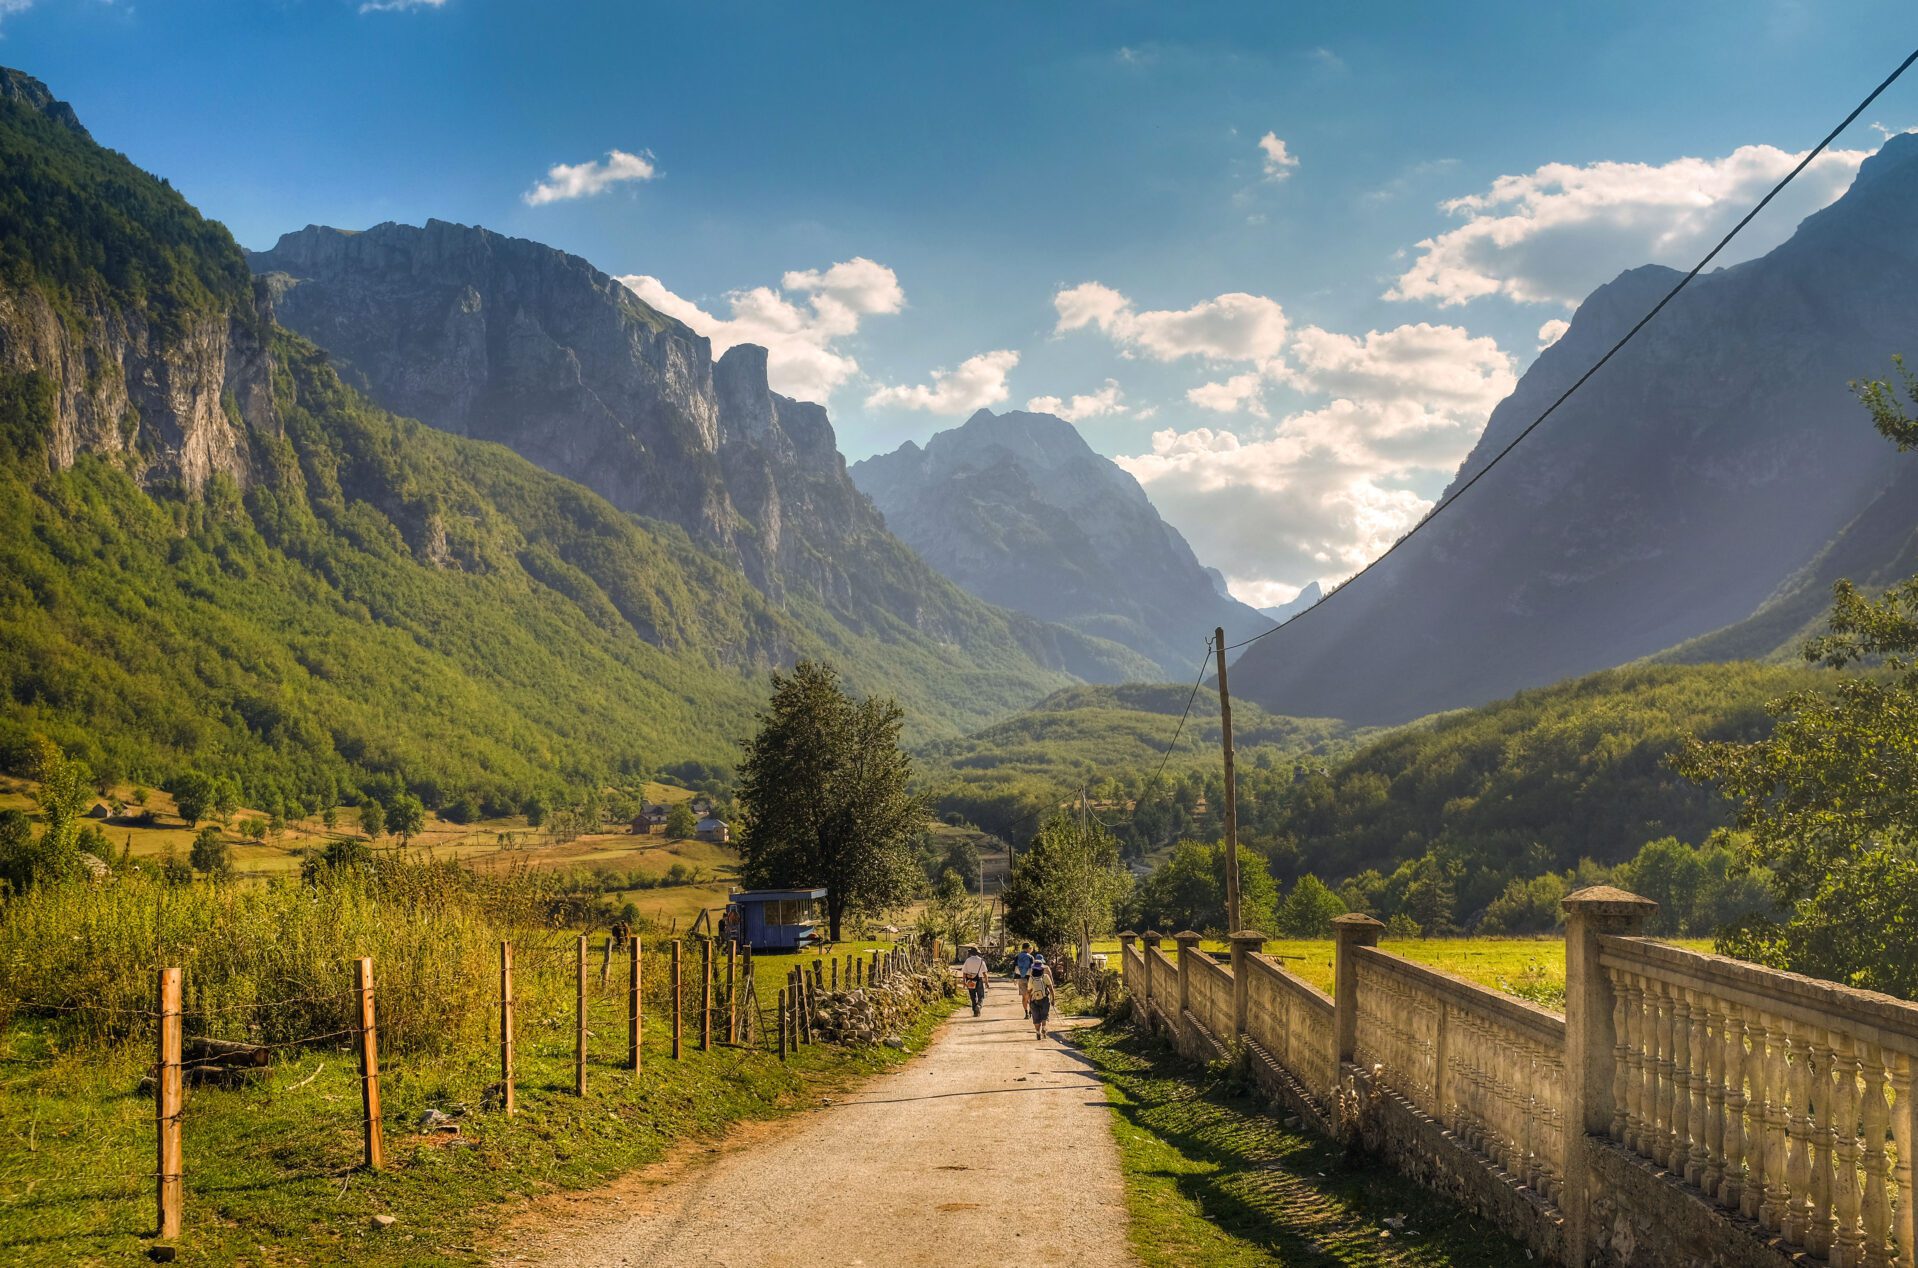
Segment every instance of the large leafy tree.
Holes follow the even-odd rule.
[[[1180,841],[1168,857],[1137,886],[1132,904],[1132,918],[1139,927],[1169,932],[1185,930],[1226,931],[1226,856],[1223,842]],[[1240,924],[1244,929],[1273,930],[1279,890],[1263,855],[1242,844],[1239,851],[1241,890]]]
[[[760,887],[824,886],[831,937],[838,940],[847,911],[876,911],[908,899],[922,880],[910,845],[929,820],[925,800],[908,789],[913,766],[898,742],[904,713],[892,698],[855,699],[843,690],[836,671],[821,662],[801,660],[790,673],[772,674],[773,693],[746,751],[737,792],[743,827],[739,841],[746,883]]]
[[[1131,889],[1131,875],[1122,863],[1117,839],[1099,821],[1064,811],[1049,820],[1017,859],[1003,896],[1007,923],[1013,931],[1049,948],[1076,945],[1082,933],[1094,939],[1112,930],[1116,911]]]
[[[1781,914],[1756,916],[1720,936],[1721,949],[1786,968],[1914,998],[1918,993],[1918,807],[1918,577],[1871,598],[1846,581],[1837,585],[1827,633],[1806,645],[1807,659],[1834,669],[1875,664],[1883,673],[1842,677],[1831,692],[1800,691],[1772,703],[1776,724],[1769,738],[1747,744],[1693,741],[1679,757],[1680,768],[1693,778],[1715,783],[1737,801],[1745,862],[1768,869]],[[1918,422],[1906,413],[1890,382],[1856,385],[1879,430],[1903,451],[1918,447]],[[1918,405],[1918,382],[1898,364],[1905,394]]]

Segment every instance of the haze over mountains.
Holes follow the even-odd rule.
[[[1202,567],[1182,535],[1163,521],[1134,477],[1092,449],[1075,426],[1052,415],[1010,410],[1001,416],[981,408],[964,425],[852,465],[852,478],[884,515],[887,525],[938,570],[981,598],[1091,634],[1115,640],[1151,658],[1168,681],[1189,678],[1202,655],[1204,638],[1218,625],[1234,640],[1266,628],[1271,622],[1225,593],[1218,573]]]
[[[1379,725],[1490,700],[1518,690],[1650,655],[1739,624],[1676,655],[1767,655],[1817,616],[1838,569],[1883,575],[1909,563],[1918,484],[1846,389],[1848,380],[1888,375],[1891,355],[1918,351],[1918,136],[1897,135],[1861,167],[1852,189],[1765,257],[1698,278],[1657,320],[1468,495],[1310,620],[1248,649],[1232,676],[1234,689],[1276,712]],[[1674,270],[1648,265],[1597,289],[1496,411],[1452,487],[1473,473],[1592,363],[1680,277]]]

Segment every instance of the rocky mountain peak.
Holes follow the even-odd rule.
[[[43,115],[69,129],[90,143],[92,137],[69,104],[55,97],[43,82],[25,72],[12,68],[0,67],[0,100],[9,101]]]

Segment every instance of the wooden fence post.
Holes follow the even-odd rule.
[[[580,934],[577,941],[576,966],[575,1094],[583,1097],[586,1092],[587,1017],[587,977],[588,935]]]
[[[671,949],[672,1000],[672,1057],[677,1060],[682,1058],[683,1001],[682,996],[682,941],[674,939]]]
[[[183,1159],[181,1118],[183,1110],[182,1031],[182,969],[169,966],[158,971],[158,1046],[155,1078],[157,1146],[157,1208],[158,1238],[163,1241],[176,1240],[181,1234],[183,1194]]]
[[[500,944],[500,1058],[502,1095],[501,1102],[505,1114],[510,1117],[516,1110],[513,1063],[514,1033],[513,982],[513,950],[511,942],[503,940]]]
[[[641,944],[639,935],[635,933],[629,937],[629,953],[630,961],[628,1006],[627,1010],[629,1037],[628,1068],[637,1073],[641,1068],[643,1008],[642,999],[642,973]]]
[[[365,1165],[372,1170],[382,1169],[384,1164],[382,1121],[380,1105],[376,1015],[374,995],[373,962],[371,957],[361,957],[355,962],[359,1005],[359,1059],[361,1072],[363,1111],[365,1122]]]
[[[702,1007],[700,1045],[700,1051],[710,1051],[712,1041],[714,968],[713,957],[713,943],[711,938],[701,938],[702,960]]]
[[[831,990],[836,993],[840,988],[840,961],[836,957],[831,961],[830,980]]]
[[[609,935],[603,947],[601,971],[600,976],[600,984],[602,988],[608,984],[610,972],[610,964],[613,947],[613,937]]]
[[[729,1010],[728,1031],[728,1044],[735,1045],[739,1044],[739,1015],[737,993],[738,973],[738,942],[728,940],[726,992]]]
[[[778,993],[777,1006],[777,1046],[779,1061],[784,1062],[788,1058],[788,1028],[787,1001],[790,987],[782,987]]]

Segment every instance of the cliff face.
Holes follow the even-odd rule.
[[[1272,710],[1382,724],[1469,704],[1657,653],[1749,617],[1884,494],[1901,461],[1846,389],[1849,380],[1889,374],[1891,355],[1918,349],[1918,137],[1898,136],[1865,163],[1847,196],[1803,222],[1793,238],[1762,258],[1700,277],[1515,453],[1396,554],[1293,631],[1257,643],[1233,672],[1233,686]],[[1678,279],[1672,269],[1633,269],[1594,293],[1496,411],[1458,478],[1474,472],[1573,381]],[[1716,646],[1759,651],[1756,641],[1726,640]]]
[[[1051,415],[980,410],[962,426],[854,465],[852,478],[883,512],[888,526],[944,574],[981,598],[1116,641],[1152,658],[1169,680],[1189,678],[1215,625],[1236,640],[1270,625],[1259,613],[1224,594],[1217,574],[1201,565],[1181,535],[1163,521],[1135,479],[1089,447],[1075,427]]]
[[[43,438],[49,462],[64,470],[86,451],[111,455],[147,486],[176,485],[197,493],[218,473],[246,486],[254,476],[247,427],[275,428],[265,327],[253,289],[220,274],[239,262],[237,248],[219,232],[211,259],[192,259],[196,242],[167,239],[164,226],[122,236],[112,222],[97,229],[89,248],[109,253],[156,244],[188,257],[171,263],[169,280],[197,302],[165,304],[165,295],[131,303],[113,284],[94,275],[35,277],[25,286],[0,286],[0,374],[21,380],[34,375],[51,395],[51,433]],[[72,111],[32,77],[0,67],[0,111],[9,130],[8,177],[28,194],[100,173],[120,183],[151,181],[122,157],[97,148]],[[56,234],[87,235],[89,226],[68,224],[51,215],[7,234],[9,253],[23,256],[30,276],[47,268],[46,257],[58,256]],[[169,189],[153,199],[188,225],[190,239],[204,232],[204,223]],[[211,287],[192,274],[209,273]]]
[[[776,601],[817,605],[852,631],[894,638],[905,631],[971,649],[990,643],[1017,649],[1046,667],[1104,681],[1152,674],[1150,664],[1103,639],[996,612],[962,594],[897,539],[849,477],[824,409],[770,391],[763,348],[737,346],[715,363],[707,339],[656,311],[592,265],[547,246],[432,220],[423,228],[388,223],[360,233],[310,226],[249,259],[272,293],[275,319],[328,350],[346,376],[387,408],[446,430],[503,443],[541,467],[584,484],[624,510],[676,524],[739,564],[755,587]]]

